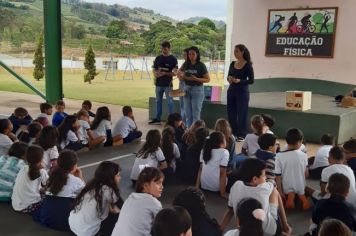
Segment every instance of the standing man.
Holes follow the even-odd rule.
[[[162,104],[163,94],[165,94],[167,101],[169,114],[173,112],[173,98],[168,94],[172,88],[172,78],[176,75],[173,71],[174,69],[178,69],[178,63],[176,57],[170,54],[170,49],[171,45],[168,41],[164,41],[161,45],[162,54],[156,57],[154,63],[153,68],[153,72],[156,79],[155,82],[156,90],[155,88],[156,96],[156,117],[148,123],[151,124],[159,124],[161,120],[162,110]]]

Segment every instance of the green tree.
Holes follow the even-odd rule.
[[[115,20],[111,21],[107,28],[106,35],[107,38],[115,38],[126,39],[128,35],[127,34],[129,30],[126,22],[122,20],[118,21],[119,20]]]
[[[43,35],[41,35],[38,40],[37,47],[35,51],[34,56],[33,63],[35,67],[33,73],[34,78],[38,81],[42,78],[44,77],[44,66],[43,47]]]
[[[203,26],[204,26],[213,30],[216,30],[216,27],[214,22],[209,19],[206,18],[206,19],[201,20],[198,24],[198,25]]]
[[[95,60],[95,54],[92,48],[91,44],[90,43],[89,47],[86,52],[85,57],[84,66],[88,71],[84,76],[84,82],[89,82],[87,83],[91,84],[91,81],[94,80],[95,76],[99,75],[98,74],[96,71]]]

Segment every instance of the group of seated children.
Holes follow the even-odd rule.
[[[49,149],[53,152],[57,152],[51,156],[58,156],[58,148],[59,150],[68,149],[78,151],[82,151],[95,148],[102,145],[107,146],[118,145],[122,143],[129,143],[141,137],[143,133],[138,130],[134,118],[131,106],[124,106],[122,110],[123,116],[116,123],[112,130],[111,115],[110,110],[105,106],[97,108],[97,114],[91,113],[91,102],[87,100],[82,103],[82,109],[75,114],[68,114],[64,112],[66,104],[62,101],[57,101],[52,119],[52,126],[49,122],[53,107],[47,103],[40,104],[40,108],[41,112],[34,121],[27,111],[27,110],[21,107],[15,109],[14,113],[7,119],[0,119],[0,156],[6,154],[12,143],[19,141],[25,142],[29,145],[34,144],[38,144],[47,151]],[[58,132],[54,135],[54,128]],[[42,144],[38,141],[42,139]],[[92,122],[89,117],[93,118]]]
[[[77,166],[77,156],[74,151],[87,147],[91,148],[101,145],[114,145],[118,142],[128,143],[141,137],[142,133],[137,128],[131,107],[123,106],[123,116],[111,130],[110,112],[107,107],[99,107],[91,123],[88,110],[83,109],[75,115],[64,114],[64,102],[58,102],[55,115],[57,127],[48,125],[39,130],[35,127],[29,128],[35,121],[28,124],[28,142],[16,142],[16,135],[12,134],[13,125],[9,119],[0,120],[0,183],[1,191],[0,200],[7,201],[12,200],[14,210],[31,214],[36,220],[49,227],[60,230],[69,230],[78,235],[151,235],[155,236],[174,235],[220,236],[234,215],[237,221],[237,228],[226,233],[227,236],[248,235],[290,235],[292,230],[288,223],[285,208],[295,208],[298,199],[303,210],[311,209],[311,205],[307,197],[311,197],[314,204],[312,218],[311,235],[328,235],[321,232],[344,232],[347,236],[351,231],[356,232],[356,195],[354,170],[356,170],[356,139],[350,139],[341,147],[333,146],[333,139],[329,134],[322,137],[322,146],[314,159],[314,163],[308,163],[308,158],[303,145],[303,132],[296,128],[291,128],[285,133],[287,146],[278,152],[277,138],[270,129],[274,121],[269,115],[256,115],[251,118],[252,133],[247,135],[242,146],[242,153],[236,154],[236,141],[231,132],[231,127],[225,119],[217,119],[214,130],[210,133],[203,121],[199,120],[186,130],[179,114],[175,113],[169,115],[167,124],[161,132],[155,129],[148,131],[145,142],[137,153],[131,172],[130,177],[136,189],[125,201],[121,198],[118,185],[121,178],[119,165],[112,162],[104,161],[98,167],[92,179],[85,183],[80,170]],[[206,212],[204,195],[199,188],[218,193],[223,198],[228,199],[227,210],[220,224]],[[163,181],[168,182],[178,176],[192,186],[175,196],[172,207],[163,210],[159,199],[163,190]],[[306,186],[309,169],[317,179],[320,171],[320,191]],[[48,106],[42,106],[48,110],[41,110],[42,118],[52,109]],[[337,219],[331,222],[328,218]],[[86,109],[91,109],[86,103]]]

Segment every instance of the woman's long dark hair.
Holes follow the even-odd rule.
[[[57,128],[56,128],[52,126],[45,126],[41,131],[40,135],[38,139],[38,143],[45,151],[48,149],[53,147],[57,144],[59,135],[58,132]]]
[[[174,158],[174,145],[175,133],[174,129],[170,126],[167,126],[162,132],[162,139],[161,144],[162,142],[162,151],[164,155],[166,161],[168,165],[170,165]]]
[[[77,117],[74,115],[68,115],[60,125],[58,128],[59,136],[59,142],[66,140],[68,132],[71,130],[74,132],[76,131],[73,128],[73,124],[77,121]]]
[[[196,63],[199,63],[201,59],[200,54],[199,48],[195,46],[193,46],[189,48],[188,54],[187,67],[191,66],[192,64],[189,58],[189,51],[195,51],[197,55]]]
[[[251,198],[245,198],[240,201],[237,207],[236,214],[239,220],[240,227],[239,232],[240,230],[240,236],[263,236],[264,234],[262,226],[262,221],[255,218],[253,214],[253,211],[257,209],[262,209],[262,204],[255,199]]]
[[[205,206],[206,208],[206,202],[205,197],[202,191],[194,187],[188,187],[177,195],[173,201],[173,205],[176,206],[180,206],[185,208],[189,213],[192,219],[192,227],[193,235],[195,235],[195,232],[199,231],[200,226],[201,227],[200,223],[204,219],[209,221],[210,223],[215,225],[217,230],[219,230],[221,235],[221,231],[219,225],[216,220],[211,218],[207,212]]]
[[[57,195],[63,188],[67,183],[68,175],[73,169],[77,163],[78,159],[77,155],[74,151],[70,150],[64,150],[60,152],[57,162],[57,166],[55,168],[52,172],[48,180],[47,185],[47,190],[53,194],[53,195]]]
[[[206,165],[211,159],[212,155],[212,149],[216,149],[220,148],[221,144],[222,144],[225,142],[225,138],[223,133],[216,131],[214,133],[213,131],[207,139],[206,139],[203,150],[203,159]]]
[[[40,164],[42,161],[44,152],[42,148],[40,146],[36,145],[32,145],[28,147],[26,154],[26,159],[29,166],[29,170],[28,174],[30,179],[33,180],[34,180],[40,177],[41,176],[40,171],[42,168]]]
[[[109,108],[105,106],[101,107],[99,107],[96,112],[95,118],[94,118],[91,129],[94,130],[97,128],[102,120],[106,120],[111,121],[111,116]]]
[[[109,187],[115,195],[119,198],[120,196],[119,189],[115,181],[115,177],[121,170],[119,165],[113,162],[107,161],[103,161],[105,162],[101,162],[95,172],[93,179],[90,180],[78,195],[74,201],[74,210],[77,211],[81,209],[83,199],[86,193],[93,192],[93,196],[97,203],[96,209],[98,214],[99,219],[101,217],[104,210],[102,205],[103,195],[103,186]],[[112,201],[114,203],[114,198],[112,194]]]
[[[246,46],[242,44],[239,44],[234,47],[237,48],[243,53],[243,57],[248,64],[252,64],[250,53]]]
[[[160,130],[155,129],[153,130],[149,130],[146,136],[146,141],[142,148],[138,151],[137,156],[141,158],[146,159],[148,156],[149,155],[155,152],[160,147],[161,143],[161,135],[159,131]]]

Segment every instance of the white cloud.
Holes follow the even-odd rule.
[[[110,4],[118,4],[125,5],[131,7],[141,7],[153,10],[161,14],[180,20],[186,19],[190,17],[199,16],[208,17],[213,19],[222,20],[226,21],[227,9],[227,0],[168,0],[84,0],[90,2],[98,2]]]

